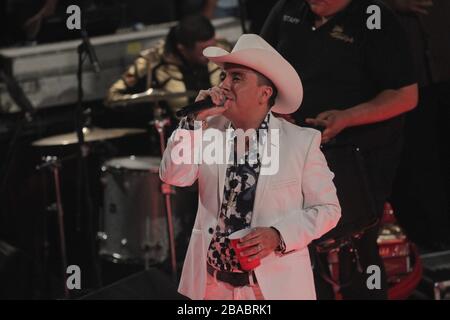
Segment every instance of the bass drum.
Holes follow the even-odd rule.
[[[110,159],[102,167],[102,183],[104,187],[104,195],[103,212],[100,223],[101,230],[98,234],[100,241],[100,256],[114,262],[135,263],[143,263],[146,257],[149,262],[154,264],[164,262],[169,256],[169,242],[167,222],[167,216],[164,196],[161,191],[161,182],[159,176],[159,167],[161,159],[156,157],[130,157]],[[172,188],[172,216],[175,238],[180,232],[180,221],[175,213],[177,210],[176,189]]]

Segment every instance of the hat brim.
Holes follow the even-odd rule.
[[[300,107],[303,97],[303,87],[299,76],[295,69],[278,53],[263,49],[257,48],[253,48],[245,49],[234,52],[229,52],[219,47],[208,47],[203,50],[203,55],[216,64],[223,68],[224,64],[229,63],[242,65],[255,70],[262,74],[272,81],[278,90],[278,94],[274,105],[271,110],[281,114],[289,114],[294,112]]]

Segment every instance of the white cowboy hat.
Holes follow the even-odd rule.
[[[282,114],[289,114],[295,112],[299,107],[302,101],[303,95],[303,87],[299,76],[296,71],[289,62],[280,55],[274,48],[258,35],[254,34],[243,34],[238,40],[231,53],[219,47],[208,47],[203,50],[203,55],[213,62],[222,67],[227,63],[239,64],[259,72],[271,80],[278,90],[278,94],[274,105],[272,111]]]

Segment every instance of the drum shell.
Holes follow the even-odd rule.
[[[160,159],[152,157],[140,157],[138,158],[119,158],[106,162],[102,168],[102,182],[104,186],[104,206],[101,225],[103,230],[101,238],[100,255],[109,259],[126,262],[141,262],[147,257],[151,263],[160,263],[167,259],[169,254],[169,242],[165,198],[161,191],[161,183],[158,172]],[[179,226],[178,219],[172,215],[174,226],[175,235],[179,233]],[[142,166],[135,166],[134,162],[141,162]],[[172,194],[172,204],[177,194]]]

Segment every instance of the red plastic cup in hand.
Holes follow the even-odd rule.
[[[251,229],[247,228],[248,229],[242,229],[233,233],[229,236],[230,242],[231,240],[231,245],[235,252],[238,259],[243,270],[248,271],[255,269],[256,267],[260,265],[260,260],[259,258],[251,261],[248,261],[248,256],[241,256],[240,252],[244,250],[249,247],[244,247],[238,248],[237,245],[239,243],[240,239],[244,237],[249,233],[251,232]]]

